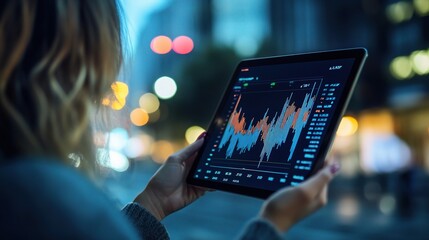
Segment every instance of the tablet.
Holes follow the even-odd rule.
[[[349,49],[245,60],[238,64],[212,121],[207,130],[205,141],[194,162],[187,178],[188,184],[262,198],[266,198],[275,191],[286,186],[294,186],[304,181],[321,168],[353,90],[367,54],[364,48]]]

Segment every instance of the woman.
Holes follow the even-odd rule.
[[[110,94],[110,86],[116,79],[122,60],[120,15],[117,2],[112,0],[4,0],[0,2],[0,142],[0,233],[2,238],[62,239],[66,238],[81,239],[169,239],[168,234],[160,221],[170,214],[188,205],[203,195],[208,190],[186,185],[185,177],[196,154],[203,142],[203,138],[168,158],[143,191],[119,213],[109,201],[91,182],[72,167],[73,159],[79,158],[83,169],[90,175],[95,166],[91,123],[90,118],[100,106],[100,100]],[[295,223],[325,204],[327,184],[340,168],[335,164],[323,169],[312,178],[297,187],[280,190],[268,199],[261,208],[260,215],[250,222],[240,238],[247,239],[277,239]]]

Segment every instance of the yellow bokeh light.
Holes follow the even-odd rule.
[[[409,58],[405,56],[400,56],[393,59],[390,65],[390,72],[395,78],[400,80],[409,78],[413,76],[412,65],[412,64]]]
[[[185,137],[186,141],[190,144],[194,142],[195,142],[199,135],[205,131],[202,127],[198,126],[192,126],[188,128],[185,133]]]
[[[336,134],[339,136],[351,136],[356,133],[356,132],[358,129],[358,122],[354,117],[348,116],[344,116],[341,121],[338,129]]]
[[[112,83],[111,87],[116,98],[120,99],[124,98],[128,95],[129,91],[128,85],[126,83],[118,81],[117,81],[113,83]]]
[[[143,126],[148,123],[149,119],[149,117],[148,113],[144,110],[140,108],[135,108],[130,114],[130,118],[132,123],[137,126]]]
[[[128,85],[122,82],[118,81],[115,82],[111,84],[111,88],[113,92],[113,95],[105,97],[102,100],[102,105],[109,106],[114,110],[121,110],[126,104],[126,98],[129,92]]]
[[[429,54],[425,51],[416,51],[411,54],[412,69],[417,73],[417,74],[422,75],[429,73]]]
[[[148,113],[152,113],[156,112],[159,108],[160,104],[159,100],[157,96],[151,93],[146,93],[140,97],[139,102],[140,107],[146,111]]]
[[[170,142],[163,140],[161,140],[154,143],[153,148],[152,157],[154,161],[161,164],[165,162],[169,156],[173,154],[175,150],[173,144],[170,143]]]
[[[393,23],[398,23],[411,19],[413,15],[413,7],[410,3],[403,1],[399,1],[399,2],[391,4],[386,8],[386,14],[390,21],[395,22]]]
[[[111,104],[111,108],[114,110],[121,110],[126,104],[126,98],[123,98],[119,99],[114,99]]]
[[[429,13],[429,0],[415,0],[413,1],[415,9],[418,15],[423,16],[428,15]]]

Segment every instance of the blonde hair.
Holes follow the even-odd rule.
[[[93,141],[90,123],[90,115],[95,106],[99,105],[102,98],[111,91],[110,85],[115,81],[122,61],[121,28],[118,2],[114,0],[2,0],[0,6],[0,151],[9,158],[20,155],[34,155],[53,156],[67,162],[69,153],[79,154],[85,168],[92,168],[94,160]]]

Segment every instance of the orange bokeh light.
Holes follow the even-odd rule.
[[[193,40],[189,37],[185,36],[180,36],[176,38],[175,38],[173,42],[173,49],[176,53],[181,54],[187,54],[191,52],[193,50],[194,46]]]
[[[143,126],[148,123],[149,119],[149,116],[147,112],[140,108],[136,108],[138,109],[134,109],[130,114],[130,118],[132,123],[137,126]]]
[[[110,99],[106,97],[102,99],[102,105],[107,106],[111,105],[110,104]]]
[[[171,51],[172,47],[172,42],[170,38],[166,36],[156,36],[158,37],[153,38],[151,42],[150,46],[152,50],[153,51],[158,54],[165,54]]]

